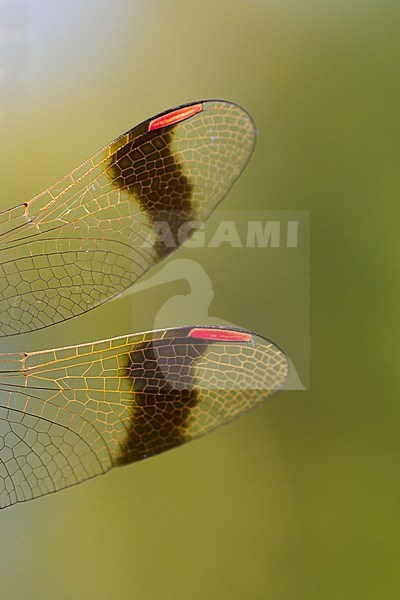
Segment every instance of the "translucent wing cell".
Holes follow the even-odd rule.
[[[227,193],[245,166],[252,152],[255,140],[255,127],[249,115],[237,105],[222,101],[204,101],[185,105],[148,119],[111,143],[57,183],[28,202],[0,214],[0,337],[40,329],[86,312],[124,290],[153,265],[185,241],[190,233],[201,225]]]
[[[4,507],[53,492],[107,471],[113,467],[135,462],[183,444],[207,433],[266,400],[283,387],[288,375],[288,360],[282,351],[269,340],[243,330],[214,327],[184,327],[136,334],[83,345],[26,354],[0,354],[0,506]]]

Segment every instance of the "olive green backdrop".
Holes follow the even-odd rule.
[[[185,101],[214,97],[234,100],[248,109],[257,123],[259,138],[255,155],[223,206],[227,210],[311,210],[311,392],[282,392],[267,405],[201,441],[40,500],[10,508],[0,514],[0,596],[8,600],[107,600],[111,598],[185,600],[316,600],[394,600],[400,593],[398,326],[398,197],[399,129],[398,37],[400,12],[396,3],[364,1],[224,1],[97,1],[0,0],[0,153],[1,208],[7,208],[41,191],[117,135],[148,116]],[[302,311],[304,339],[285,328],[285,311],[294,305],[290,273],[277,279],[278,266],[261,252],[226,253],[204,258],[215,288],[211,313],[269,336],[293,349],[306,374],[308,370],[308,311]],[[171,293],[185,293],[185,284],[177,281],[136,296],[125,296],[82,317],[40,333],[1,342],[0,351],[32,350],[108,337],[153,326],[154,315]],[[304,270],[303,305],[307,306],[308,272]],[[178,256],[190,258],[188,249]]]

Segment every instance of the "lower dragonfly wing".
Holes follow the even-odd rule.
[[[188,104],[148,120],[118,138],[50,188],[28,202],[0,214],[0,337],[40,329],[84,313],[126,289],[151,267],[182,244],[194,230],[198,229],[227,193],[245,166],[253,150],[256,135],[254,125],[246,111],[234,104],[222,101],[206,101]]]
[[[69,427],[23,410],[1,407],[0,412],[0,508],[4,508],[13,504],[35,498],[75,484],[105,472],[104,466],[88,440],[99,435],[90,425],[80,422],[80,427],[84,436],[88,435],[87,439]],[[33,402],[35,391],[28,391],[29,396],[22,399]],[[18,403],[18,394],[14,393],[14,401]],[[63,410],[58,410],[59,418],[63,417]],[[66,413],[65,417],[72,417]]]
[[[136,334],[89,344],[22,355],[1,355],[0,362],[0,507],[40,496],[77,483],[117,466],[135,462],[178,446],[197,438],[228,422],[269,398],[284,386],[288,373],[288,360],[282,351],[269,340],[243,330],[214,327],[184,327]]]

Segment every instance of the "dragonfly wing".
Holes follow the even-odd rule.
[[[255,139],[255,127],[249,115],[237,105],[222,101],[204,101],[183,106],[143,122],[107,146],[53,186],[27,203],[0,214],[0,337],[39,329],[84,313],[126,289],[152,266],[182,244],[192,232],[198,228],[224,197],[245,166],[253,150]]]
[[[89,344],[22,355],[2,355],[0,365],[0,433],[0,498],[2,507],[42,495],[71,485],[117,466],[135,462],[178,446],[197,438],[228,422],[269,398],[284,386],[288,373],[288,360],[282,351],[269,340],[242,330],[213,327],[184,327],[137,334]]]
[[[0,508],[44,495],[75,484],[104,472],[101,462],[87,440],[79,433],[72,430],[70,426],[62,425],[26,410],[0,408]],[[34,392],[29,391],[29,398],[23,398],[31,404],[34,399]],[[92,428],[88,425],[84,428],[83,434],[93,434]],[[63,415],[63,410],[58,410],[58,418],[71,417],[70,413]],[[13,402],[18,402],[18,395],[14,393]]]

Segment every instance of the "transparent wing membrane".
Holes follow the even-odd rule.
[[[190,233],[204,221],[224,197],[245,166],[252,152],[255,140],[254,124],[248,114],[239,106],[223,101],[207,101],[185,105],[143,122],[107,146],[50,188],[28,202],[0,214],[0,337],[40,329],[84,313],[126,289],[153,265],[183,243]]]
[[[178,446],[203,435],[265,401],[284,386],[288,373],[288,360],[282,351],[269,340],[239,329],[186,327],[146,332],[83,345],[26,354],[0,354],[0,506],[4,507],[50,493],[105,472],[113,467],[134,462]]]
[[[267,400],[285,385],[290,365],[284,353],[273,342],[245,330],[217,327],[188,326],[147,332],[64,348],[22,354],[0,354],[0,508],[48,494],[103,473],[116,466],[132,463],[181,445],[207,433]],[[248,114],[238,106],[221,100],[190,103],[151,118],[118,138],[50,188],[28,202],[0,213],[0,337],[40,329],[82,314],[123,291],[160,260],[177,248],[210,215],[240,174],[252,153],[255,140],[254,124]]]

